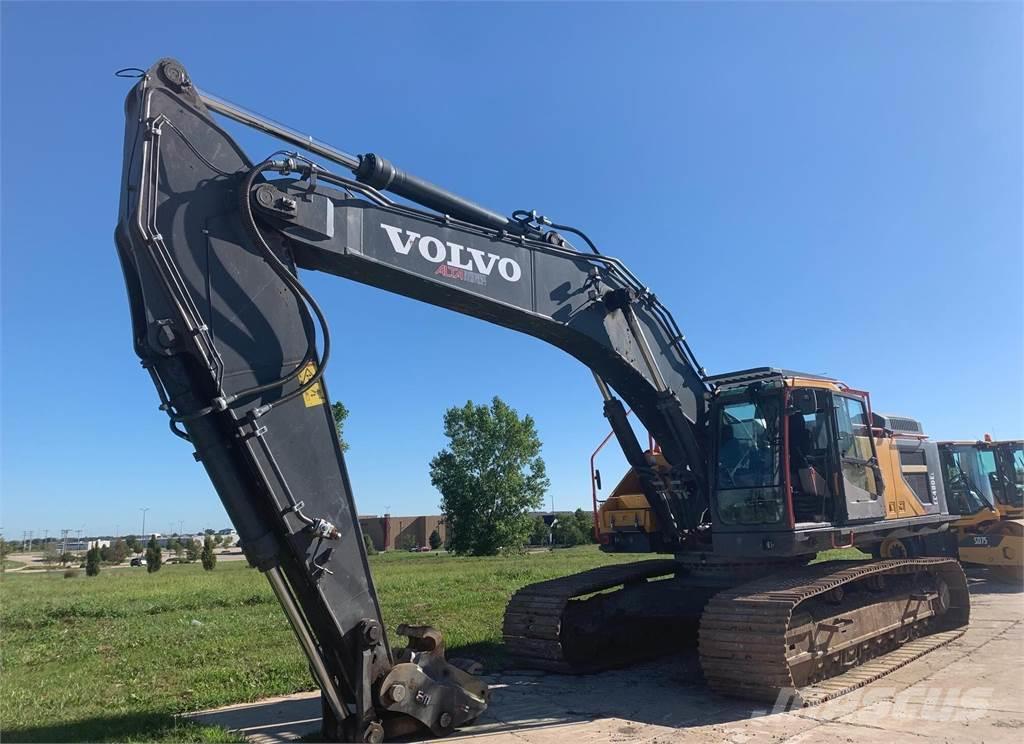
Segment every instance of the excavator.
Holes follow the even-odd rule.
[[[945,531],[950,521],[933,443],[880,431],[867,394],[831,379],[768,367],[710,376],[701,368],[672,314],[623,262],[602,252],[582,230],[523,209],[504,216],[408,172],[377,154],[352,155],[200,90],[180,62],[166,57],[138,75],[126,99],[123,171],[115,242],[128,294],[134,349],[154,385],[173,434],[188,444],[206,471],[240,537],[248,563],[267,575],[322,691],[325,739],[376,742],[412,733],[446,734],[476,719],[488,705],[488,688],[461,663],[446,659],[443,636],[430,626],[398,626],[408,645],[394,649],[386,632],[357,519],[353,492],[332,420],[324,371],[339,349],[317,300],[301,281],[298,269],[335,275],[520,331],[564,350],[591,370],[607,419],[659,527],[658,551],[670,557],[604,567],[520,589],[508,602],[502,629],[509,654],[519,663],[570,672],[592,671],[663,651],[642,627],[682,628],[696,620],[703,674],[714,691],[745,697],[814,704],[864,684],[961,635],[969,621],[970,601],[964,573],[955,559],[935,557],[809,564],[825,548]],[[230,121],[278,139],[285,146],[261,160],[251,159],[222,125]],[[645,453],[627,417],[627,407],[658,443],[658,457]],[[915,501],[889,475],[913,467]],[[372,361],[342,352],[342,363],[372,367]]]

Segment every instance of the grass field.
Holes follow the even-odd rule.
[[[264,577],[240,562],[221,562],[214,572],[205,572],[196,564],[167,566],[155,574],[125,568],[103,571],[99,577],[64,579],[61,572],[7,575],[0,585],[0,728],[4,741],[238,741],[224,730],[175,721],[174,714],[314,688],[305,660]],[[387,553],[370,559],[388,629],[402,622],[432,624],[444,632],[450,650],[500,668],[503,660],[500,638],[501,616],[509,596],[522,585],[610,563],[629,561],[637,556],[610,556],[591,546],[511,557],[457,558],[442,554]],[[820,558],[864,558],[858,550],[823,553]]]
[[[177,722],[173,714],[314,688],[307,665],[265,578],[242,562],[221,562],[214,572],[205,572],[197,565],[170,565],[155,574],[129,569],[104,570],[97,578],[63,579],[61,571],[45,575],[8,574],[0,585],[0,730],[5,741],[236,741],[227,731]],[[500,626],[505,602],[517,588],[528,583],[630,558],[604,555],[591,546],[508,558],[456,558],[441,554],[390,553],[370,558],[388,629],[401,622],[433,624],[444,632],[450,650],[480,659],[490,666],[501,665]]]

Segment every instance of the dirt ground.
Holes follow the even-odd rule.
[[[1024,739],[1024,592],[986,580],[984,572],[969,572],[972,592],[972,618],[968,631],[959,639],[873,683],[822,706],[780,713],[765,705],[732,700],[712,694],[701,681],[695,652],[627,669],[577,677],[538,673],[504,673],[488,678],[493,690],[492,706],[478,722],[445,741],[477,740],[489,744],[552,744],[563,741],[626,744],[666,744],[677,742],[748,744],[763,742],[794,744],[821,741],[869,743],[913,742],[1018,742]],[[195,719],[241,731],[258,744],[295,740],[318,732],[320,699],[315,692],[195,714]]]

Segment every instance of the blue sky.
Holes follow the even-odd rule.
[[[2,4],[2,528],[9,538],[30,530],[139,531],[140,506],[149,506],[147,527],[161,531],[228,525],[215,494],[187,446],[169,434],[152,385],[131,351],[126,298],[112,240],[118,194],[126,82],[112,71],[176,55],[199,86],[353,152],[378,152],[416,173],[502,212],[530,208],[582,228],[647,281],[674,314],[710,372],[768,364],[834,374],[872,393],[875,410],[916,415],[937,438],[1024,435],[1024,351],[1022,347],[1022,4],[491,5],[213,4]],[[349,468],[361,513],[425,513],[437,508],[426,465],[443,443],[440,419],[447,406],[498,395],[538,421],[557,509],[589,503],[588,456],[607,429],[589,370],[542,342],[337,278],[304,275],[332,322],[338,351],[327,374],[331,393],[349,406]],[[272,150],[272,143],[248,134],[240,139],[256,159]],[[622,463],[608,456],[603,469],[613,473]]]

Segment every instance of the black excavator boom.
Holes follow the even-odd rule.
[[[689,349],[668,312],[615,258],[577,251],[532,213],[508,219],[400,170],[378,156],[351,157],[199,91],[179,62],[164,58],[143,75],[127,97],[123,179],[116,242],[128,292],[135,349],[156,387],[174,434],[191,443],[195,458],[205,467],[243,543],[248,561],[267,575],[306,653],[325,700],[325,736],[372,740],[409,729],[412,721],[440,735],[476,717],[486,706],[486,687],[444,660],[440,635],[427,628],[405,628],[410,648],[398,653],[389,645],[360,532],[352,489],[334,429],[323,372],[332,352],[330,332],[318,305],[296,276],[298,268],[327,272],[445,307],[536,336],[567,351],[593,369],[612,421],[620,407],[613,388],[657,437],[675,472],[672,479],[645,470],[645,488],[664,525],[673,524],[679,544],[695,536],[707,463],[701,439],[706,389]],[[342,176],[296,152],[279,152],[255,164],[213,117],[214,111],[269,133],[351,170],[355,177]],[[619,427],[626,453],[640,452],[629,427]],[[419,203],[411,206],[384,196],[384,189]]]

